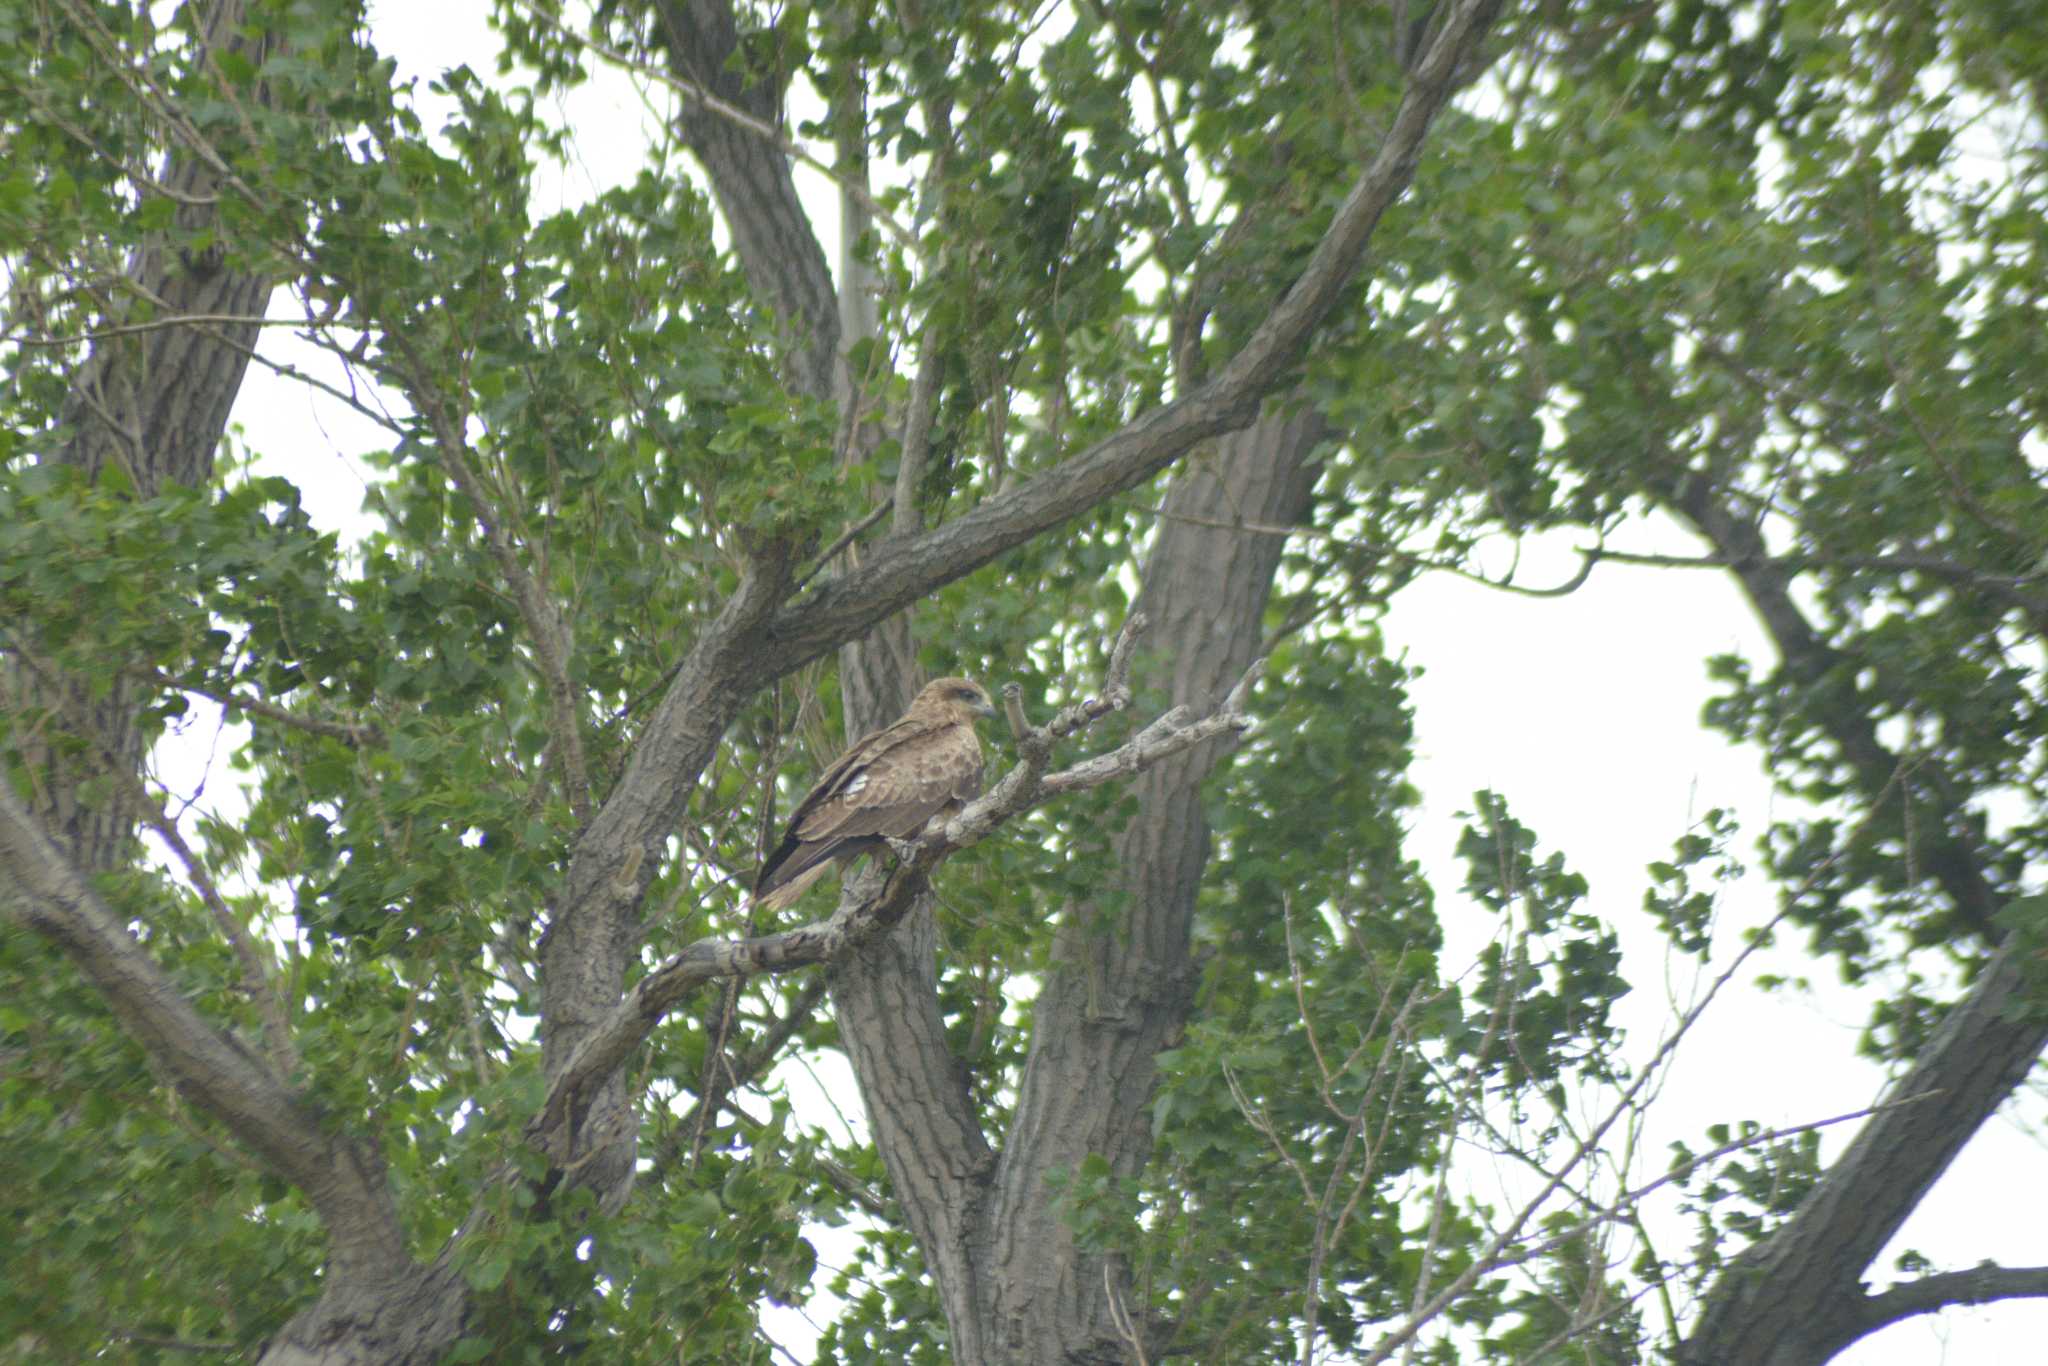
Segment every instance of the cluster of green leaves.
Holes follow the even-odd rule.
[[[1687,1259],[1676,1268],[1639,1266],[1638,1271],[1657,1280],[1673,1274],[1697,1292],[1705,1288],[1733,1254],[1764,1236],[1794,1211],[1820,1178],[1820,1132],[1810,1128],[1788,1136],[1771,1136],[1754,1120],[1708,1126],[1705,1136],[1712,1155],[1703,1158],[1684,1143],[1673,1143],[1670,1171],[1688,1195],[1682,1207],[1695,1221],[1695,1240]]]
[[[1403,823],[1418,796],[1403,777],[1411,761],[1405,669],[1379,655],[1377,636],[1365,631],[1286,646],[1271,662],[1290,686],[1262,710],[1260,729],[1206,803],[1217,841],[1196,931],[1208,958],[1199,1010],[1182,1044],[1163,1055],[1153,1121],[1158,1151],[1145,1179],[1121,1191],[1105,1187],[1102,1173],[1076,1172],[1065,1194],[1084,1230],[1130,1256],[1161,1311],[1182,1319],[1185,1339],[1225,1359],[1282,1359],[1295,1350],[1308,1290],[1314,1288],[1319,1338],[1338,1350],[1357,1345],[1372,1324],[1402,1312],[1425,1274],[1434,1284],[1467,1271],[1480,1230],[1464,1210],[1447,1208],[1431,1243],[1427,1212],[1406,1200],[1418,1177],[1434,1178],[1442,1135],[1477,1098],[1474,1042],[1487,1031],[1488,1000],[1467,1001],[1437,979],[1438,934],[1431,891],[1402,846]],[[1490,1280],[1474,1293],[1473,1322],[1500,1312]],[[1104,1212],[1143,1213],[1141,1234],[1130,1218],[1108,1220]]]
[[[1956,944],[1941,860],[1960,850],[2008,900],[2046,852],[2038,667],[2016,646],[2042,629],[2042,145],[1999,146],[2002,180],[1971,173],[1984,108],[2010,96],[2040,119],[2040,39],[2007,0],[1953,0],[1928,12],[1772,0],[1741,21],[1707,0],[1640,9],[1562,0],[1523,13],[1503,78],[1445,117],[1413,197],[1381,226],[1370,274],[1321,340],[1304,385],[1347,438],[1325,451],[1310,539],[1288,550],[1274,628],[1322,615],[1274,653],[1261,730],[1204,799],[1215,848],[1197,931],[1207,960],[1197,1020],[1162,1065],[1155,1164],[1132,1181],[1084,1165],[1057,1194],[1089,1244],[1126,1253],[1154,1307],[1221,1360],[1287,1356],[1319,1238],[1321,1328],[1340,1349],[1410,1302],[1426,1237],[1402,1199],[1477,1086],[1511,1109],[1615,1073],[1616,935],[1584,909],[1584,883],[1487,793],[1461,846],[1476,903],[1519,920],[1462,994],[1438,983],[1433,895],[1401,847],[1409,758],[1403,684],[1370,620],[1423,553],[1456,560],[1480,537],[1573,525],[1597,536],[1700,491],[1802,569],[1814,649],[1770,667],[1728,659],[1711,723],[1757,746],[1787,790],[1831,808],[1775,831],[1763,856],[1820,950],[1865,973],[1906,945]],[[599,800],[625,761],[641,709],[734,584],[747,537],[816,544],[859,515],[896,456],[839,469],[832,417],[782,384],[781,329],[718,248],[710,207],[662,146],[639,177],[573,209],[534,211],[535,169],[573,150],[541,98],[593,60],[560,30],[506,5],[507,65],[490,83],[459,67],[435,85],[454,112],[430,129],[348,4],[273,4],[255,19],[290,27],[285,54],[192,70],[190,35],[144,6],[92,5],[116,42],[241,175],[214,228],[194,229],[135,182],[167,137],[113,65],[44,7],[0,7],[0,251],[22,264],[9,321],[52,334],[149,314],[106,289],[128,250],[159,239],[300,280],[335,345],[399,400],[359,544],[337,547],[274,476],[135,496],[116,469],[90,488],[25,461],[57,442],[78,347],[9,351],[0,380],[0,613],[9,647],[110,688],[117,659],[168,725],[203,691],[324,722],[322,732],[249,708],[249,814],[203,827],[202,856],[253,925],[287,944],[286,1002],[309,1086],[339,1114],[372,1116],[422,1250],[460,1223],[538,1099],[531,947],[574,829],[548,698],[487,525],[568,619],[567,663]],[[883,340],[855,357],[881,401],[905,394],[888,361],[936,356],[941,385],[922,508],[934,522],[1084,446],[1224,355],[1297,269],[1399,95],[1394,36],[1380,6],[1076,7],[1049,27],[1034,6],[947,0],[906,26],[892,6],[793,3],[745,16],[747,60],[766,73],[807,73],[828,111],[797,133],[844,137],[922,177],[882,196],[918,242],[873,237]],[[308,1289],[319,1242],[297,1198],[235,1164],[214,1128],[182,1110],[46,951],[7,938],[0,1047],[36,1061],[0,1079],[8,1169],[34,1173],[37,1195],[9,1203],[0,1324],[58,1303],[41,1342],[82,1356],[107,1330],[250,1341],[283,1316],[276,1267]],[[874,1152],[827,1136],[776,1092],[680,1133],[721,1039],[743,1052],[796,1003],[803,979],[764,981],[664,1023],[637,1074],[650,1169],[622,1213],[534,1205],[510,1185],[465,1264],[491,1326],[460,1353],[500,1361],[591,1342],[611,1354],[740,1359],[766,1300],[802,1300],[814,1270],[801,1222],[845,1219],[844,1178],[880,1185]],[[1007,1118],[1056,910],[1085,903],[1115,932],[1109,840],[1132,806],[1113,788],[1046,808],[943,872],[941,1000],[991,1130]],[[925,668],[1021,682],[1034,704],[1068,701],[1098,678],[1154,525],[1144,489],[919,604]],[[733,894],[769,817],[837,747],[790,693],[764,696],[733,731],[651,896],[649,962],[703,933],[747,933]],[[822,1360],[935,1361],[940,1319],[908,1236],[877,1225],[829,1284],[847,1303]],[[118,890],[187,991],[241,1030],[256,1026],[236,968],[191,897],[142,877]],[[1490,1282],[1463,1312],[1501,1359],[1534,1352],[1601,1279],[1590,1233],[1550,1263],[1541,1295]],[[1683,950],[1705,952],[1733,826],[1711,820],[1653,870],[1647,907]],[[1737,1159],[1697,1198],[1718,1239],[1754,1237],[1809,1168],[1771,1152]],[[651,5],[606,0],[596,31],[630,48],[654,31]],[[1478,1225],[1455,1210],[1437,1234],[1436,1277],[1467,1265]],[[62,717],[5,716],[9,753],[63,731]],[[1843,737],[1904,735],[1906,767],[1873,766]],[[1909,1053],[1930,1011],[1895,1007],[1883,1046]],[[275,111],[226,97],[218,83],[293,89]],[[1322,1193],[1367,1192],[1337,1235]],[[796,1045],[831,1047],[831,1022],[809,1020]],[[1597,1350],[1625,1361],[1626,1317]],[[1360,1115],[1373,1152],[1344,1147]]]
[[[9,983],[0,1012],[0,1161],[10,1174],[0,1204],[0,1321],[7,1341],[0,1355],[15,1360],[157,1360],[148,1340],[250,1343],[276,1330],[311,1292],[326,1250],[323,1229],[294,1191],[256,1169],[217,1124],[179,1101],[117,1021],[46,943],[11,932],[0,936],[0,977]],[[202,908],[186,893],[139,874],[123,879],[118,893],[147,926],[147,943],[179,967],[179,980],[212,1017],[251,1030],[255,1021],[247,997],[231,988],[236,968]]]
[[[1523,221],[1455,274],[1454,343],[1481,364],[1537,380],[1529,410],[1556,431],[1514,458],[1561,492],[1542,515],[1605,531],[1637,500],[1754,529],[1754,550],[1793,558],[1805,627],[1780,636],[1781,662],[1766,670],[1734,657],[1716,663],[1727,691],[1707,719],[1734,738],[1755,742],[1785,789],[1824,808],[1771,834],[1764,858],[1819,950],[1859,977],[1908,946],[1981,944],[1987,923],[1956,903],[1955,861],[1976,865],[1995,899],[2015,893],[2048,832],[2031,797],[2043,739],[2037,671],[2012,651],[2039,628],[2042,537],[2039,274],[2042,267],[2041,146],[2019,132],[2038,107],[1992,114],[2027,83],[2024,46],[1996,51],[1984,34],[2006,31],[1998,6],[1938,6],[1922,22],[1872,8],[1849,21],[1808,4],[1764,5],[1738,24],[1718,5],[1677,4],[1597,50],[1561,46],[1523,92],[1517,150],[1502,159]],[[1517,496],[1489,466],[1486,487],[1512,526]]]
[[[1644,893],[1644,908],[1655,917],[1674,946],[1687,953],[1705,957],[1711,949],[1720,889],[1744,875],[1745,867],[1728,853],[1727,847],[1739,829],[1731,813],[1717,807],[1704,813],[1693,829],[1676,840],[1671,859],[1652,862],[1647,868],[1652,884]]]
[[[1510,815],[1505,800],[1493,791],[1475,794],[1477,824],[1465,827],[1455,850],[1468,869],[1464,890],[1477,904],[1499,914],[1518,908],[1524,924],[1488,944],[1481,954],[1473,995],[1481,1008],[1464,1037],[1479,1067],[1505,1075],[1513,1087],[1534,1083],[1556,1111],[1565,1109],[1565,1078],[1569,1072],[1582,1081],[1612,1081],[1618,1075],[1613,1055],[1621,1035],[1609,1019],[1612,1005],[1631,988],[1619,973],[1621,953],[1617,931],[1581,905],[1587,893],[1586,879],[1568,869],[1560,852],[1538,860],[1535,833]]]

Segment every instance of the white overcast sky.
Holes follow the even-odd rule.
[[[1736,850],[1754,864],[1754,841],[1778,810],[1755,751],[1733,749],[1700,728],[1707,655],[1734,650],[1767,667],[1772,653],[1729,580],[1712,572],[1641,569],[1605,564],[1572,596],[1542,601],[1504,594],[1441,574],[1403,592],[1382,626],[1393,648],[1426,671],[1411,689],[1418,729],[1415,781],[1424,796],[1409,845],[1434,880],[1446,935],[1445,970],[1470,962],[1495,931],[1493,919],[1455,894],[1464,879],[1451,851],[1474,791],[1488,787],[1591,883],[1591,908],[1621,930],[1633,993],[1621,1004],[1632,1056],[1645,1059],[1695,985],[1690,963],[1672,958],[1641,906],[1647,861],[1662,859],[1700,813],[1717,805],[1736,812],[1744,829]],[[1871,1105],[1886,1079],[1854,1049],[1873,997],[1838,987],[1832,966],[1783,951],[1758,958],[1689,1039],[1655,1109],[1641,1180],[1661,1174],[1669,1140],[1704,1148],[1707,1125],[1749,1119],[1768,1127],[1806,1123]],[[1939,1269],[2048,1263],[2048,1182],[2042,1142],[2008,1114],[1988,1125],[1876,1265],[1880,1275],[1904,1246],[1919,1250]],[[268,471],[294,480],[315,520],[347,534],[359,521],[364,475],[353,454],[390,444],[374,426],[307,388],[253,368],[233,414]],[[2048,1304],[2016,1302],[1913,1320],[1864,1341],[1838,1360],[1853,1366],[2002,1363],[2044,1359]],[[650,121],[646,105],[623,79],[604,75],[554,102],[558,115],[577,131],[577,162],[559,177],[545,171],[536,212],[577,203],[637,172]],[[497,49],[479,0],[442,4],[372,2],[373,39],[407,77],[426,79],[462,62],[489,78]],[[214,805],[235,801],[211,726],[197,726],[159,755],[159,770],[175,791],[192,792],[216,760],[205,791]],[[1573,535],[1521,546],[1519,582],[1562,583],[1577,569]],[[1775,910],[1774,889],[1754,874],[1723,902],[1722,945]],[[1681,1254],[1692,1233],[1669,1191],[1651,1225],[1667,1258]],[[264,354],[321,372],[324,362],[280,328],[265,333]],[[1647,523],[1628,547],[1699,553],[1675,526]],[[1764,994],[1748,983],[1765,970],[1814,978],[1813,992]],[[834,200],[814,175],[798,175],[828,233]],[[807,1333],[793,1320],[777,1335],[801,1354]],[[1854,1128],[1827,1130],[1823,1153],[1838,1153]],[[2039,1094],[2023,1092],[2020,1113],[2039,1116]],[[291,317],[289,296],[278,296],[275,315]],[[840,1108],[858,1111],[843,1079]]]

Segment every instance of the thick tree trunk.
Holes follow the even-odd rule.
[[[1189,928],[1209,845],[1199,789],[1226,749],[1219,743],[1196,748],[1143,774],[1136,787],[1139,810],[1117,843],[1126,916],[1120,926],[1104,929],[1093,906],[1068,907],[1055,938],[1054,962],[1033,1015],[1036,1028],[1013,1122],[998,1156],[978,1126],[959,1063],[946,1050],[935,988],[934,930],[928,905],[836,974],[833,1000],[877,1144],[942,1297],[959,1366],[1137,1360],[1116,1327],[1119,1317],[1144,1323],[1116,1268],[1081,1250],[1052,1203],[1048,1179],[1099,1153],[1119,1177],[1137,1174],[1151,1154],[1149,1109],[1158,1055],[1184,1027],[1195,987]],[[1144,640],[1141,691],[1163,693],[1165,702],[1205,709],[1221,698],[1256,657],[1282,538],[1225,529],[1212,523],[1292,524],[1305,511],[1314,475],[1308,458],[1324,432],[1317,415],[1268,418],[1218,443],[1175,478],[1136,607],[1152,624]],[[864,652],[841,667],[870,667]]]
[[[1051,1204],[1047,1177],[1101,1153],[1120,1176],[1138,1172],[1150,1155],[1148,1112],[1157,1055],[1183,1029],[1194,985],[1188,932],[1208,845],[1198,788],[1224,750],[1213,743],[1146,774],[1137,817],[1119,844],[1129,918],[1117,933],[1099,933],[1092,908],[1072,907],[1059,933],[1014,1125],[998,1154],[981,1127],[958,1061],[948,1051],[937,997],[936,932],[929,901],[915,908],[887,940],[867,947],[834,973],[831,997],[878,1149],[946,1312],[956,1363],[1120,1361],[1132,1355],[1116,1324],[1129,1310],[1120,1270],[1082,1253]],[[1138,604],[1148,617],[1146,688],[1201,708],[1220,699],[1256,655],[1282,540],[1207,525],[1237,519],[1284,526],[1301,516],[1314,478],[1306,460],[1324,430],[1315,415],[1267,419],[1220,439],[1175,480]],[[686,136],[709,172],[750,279],[808,331],[792,379],[804,392],[846,400],[819,351],[844,340],[822,253],[804,232],[779,148],[702,112],[687,120]],[[907,622],[896,615],[841,651],[848,734],[883,724],[898,714],[917,683]],[[774,107],[762,85],[744,89],[729,70],[736,37],[723,0],[683,0],[662,6],[663,36],[679,73],[762,116]],[[918,529],[899,520],[892,541],[908,542]],[[1413,161],[1388,163],[1403,184]]]
[[[1111,1303],[1124,1292],[1119,1271],[1077,1248],[1072,1231],[1051,1206],[1046,1179],[1099,1153],[1118,1179],[1137,1175],[1151,1155],[1150,1111],[1158,1053],[1178,1040],[1197,986],[1190,939],[1196,898],[1210,848],[1200,789],[1227,749],[1220,743],[1197,748],[1140,776],[1137,812],[1117,843],[1125,917],[1120,925],[1103,927],[1092,904],[1067,907],[1055,936],[1053,962],[1034,1013],[1036,1029],[1013,1124],[977,1236],[982,1315],[1000,1335],[997,1361],[1046,1363],[1138,1360],[1116,1330],[1119,1318],[1144,1325],[1143,1306]],[[1283,538],[1223,529],[1214,522],[1294,525],[1306,511],[1315,473],[1308,460],[1325,431],[1316,413],[1269,418],[1215,444],[1174,479],[1135,608],[1150,620],[1139,693],[1165,692],[1164,703],[1206,709],[1222,697],[1257,657]]]
[[[153,329],[98,340],[73,381],[54,447],[44,457],[95,479],[110,466],[125,472],[140,498],[152,497],[169,486],[202,487],[211,481],[215,454],[259,331],[252,323],[229,322]],[[138,775],[147,739],[138,721],[143,687],[112,670],[90,679],[56,679],[12,664],[11,698],[24,708],[51,707],[90,742],[90,752],[68,761],[40,751],[29,759],[49,775],[34,795],[34,814],[80,869],[92,875],[124,866],[132,852],[138,812],[121,796],[89,803],[81,790],[93,773],[105,768]],[[126,268],[135,296],[161,299],[160,314],[260,317],[272,291],[271,279],[223,268],[214,253],[182,254],[160,237],[136,252]],[[213,212],[200,206],[220,192],[219,179],[199,156],[173,151],[163,168],[164,187],[181,201],[175,219],[185,231],[205,227]],[[247,16],[244,0],[220,0],[206,25],[210,46],[227,46]]]
[[[389,1277],[361,1276],[330,1284],[315,1305],[296,1316],[284,1330],[264,1346],[259,1366],[438,1366],[461,1334],[467,1303],[467,1287],[451,1266],[428,1269],[405,1266]]]

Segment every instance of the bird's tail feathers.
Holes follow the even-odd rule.
[[[834,866],[828,856],[790,880],[766,892],[755,896],[752,905],[757,909],[768,911],[779,911],[792,904],[819,879]]]

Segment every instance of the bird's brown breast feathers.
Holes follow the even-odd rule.
[[[754,891],[771,908],[791,901],[828,861],[856,855],[879,844],[882,838],[905,838],[919,833],[936,814],[971,800],[981,788],[982,756],[974,718],[993,712],[986,693],[970,680],[944,677],[925,686],[899,721],[860,739],[829,767],[799,803],[780,842],[762,865]]]
[[[874,738],[880,742],[865,753],[849,754],[851,760],[817,791],[792,822],[792,830],[801,841],[879,835],[901,838],[917,833],[931,817],[949,804],[969,799],[979,790],[982,764],[979,743],[970,725],[949,721],[938,725],[914,724],[909,719]]]

